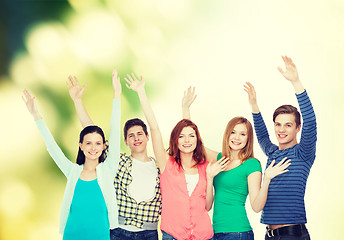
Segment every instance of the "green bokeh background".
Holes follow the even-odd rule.
[[[220,151],[223,131],[230,118],[241,115],[251,119],[250,109],[242,86],[246,80],[252,82],[256,87],[259,103],[273,140],[271,114],[276,107],[284,103],[297,104],[291,85],[280,76],[275,67],[283,64],[280,56],[285,54],[293,58],[298,67],[301,79],[309,94],[315,109],[318,122],[317,158],[308,181],[306,196],[307,224],[313,240],[340,239],[340,231],[343,221],[344,208],[342,204],[344,199],[342,171],[344,164],[342,158],[343,114],[344,2],[339,0],[301,1],[292,0],[276,1],[236,0],[232,1],[138,0],[117,1],[113,0],[18,1],[4,0],[0,6],[0,108],[1,112],[0,177],[0,239],[8,240],[17,239],[62,239],[58,234],[59,212],[66,180],[49,156],[32,119],[21,99],[21,91],[26,87],[36,96],[40,111],[59,145],[70,159],[76,159],[78,136],[81,129],[65,84],[68,75],[76,75],[82,84],[88,83],[83,99],[92,119],[108,133],[112,95],[111,78],[112,69],[116,66],[122,79],[127,73],[134,72],[145,77],[147,91],[161,128],[166,146],[171,129],[181,117],[181,100],[184,90],[190,85],[195,86],[198,96],[192,107],[192,119],[198,124],[203,139],[207,146]],[[143,117],[137,96],[126,88],[123,82],[122,111],[122,123],[133,117]],[[263,239],[265,227],[259,223],[260,214],[255,214],[247,205],[248,214],[257,239]],[[255,143],[255,154],[264,167],[267,160]],[[121,151],[129,152],[122,141]],[[150,155],[153,149],[149,146]]]

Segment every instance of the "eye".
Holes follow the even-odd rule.
[[[235,131],[232,131],[231,134],[235,134]]]
[[[288,123],[287,127],[291,127],[293,125],[289,124]]]
[[[138,134],[139,135],[143,135],[140,131]]]
[[[101,145],[100,141],[99,143],[98,141],[97,145]]]
[[[86,145],[90,145],[90,142],[86,142]]]
[[[244,133],[241,134],[242,136],[246,136],[246,134]]]
[[[190,137],[194,137],[196,136],[192,134],[191,136],[190,134]]]
[[[185,136],[181,135],[180,134],[179,138],[183,138]]]

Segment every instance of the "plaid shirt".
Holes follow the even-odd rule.
[[[129,185],[132,181],[131,171],[132,169],[132,155],[128,156],[126,153],[121,153],[118,171],[115,178],[115,183],[114,181],[117,196],[117,200],[118,210],[119,216],[125,219],[124,225],[131,225],[135,226],[139,228],[143,228],[143,223],[153,223],[158,222],[159,216],[161,212],[161,199],[160,180],[159,176],[160,172],[157,167],[158,175],[156,179],[155,194],[154,198],[150,201],[143,201],[138,203],[132,198],[128,192]]]

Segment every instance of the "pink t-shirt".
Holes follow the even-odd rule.
[[[208,212],[205,208],[206,204],[206,188],[207,184],[206,173],[207,162],[198,166],[199,180],[190,197],[188,193],[185,176],[183,169],[182,170],[171,156],[167,162],[165,169],[160,175],[160,182],[162,197],[161,230],[171,235],[176,239],[189,240],[206,240],[213,237],[213,231],[210,218]]]

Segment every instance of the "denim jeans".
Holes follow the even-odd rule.
[[[251,231],[243,232],[236,232],[220,233],[216,233],[214,237],[215,240],[254,240],[254,234],[252,230]]]
[[[133,232],[125,230],[121,228],[117,228],[115,229],[111,229],[110,234],[110,236],[111,240],[158,240],[158,234],[157,230],[145,230],[137,232]]]
[[[163,231],[162,232],[162,240],[178,240],[175,238],[171,235]],[[212,239],[208,239],[211,240],[215,240],[215,238],[210,238]]]

